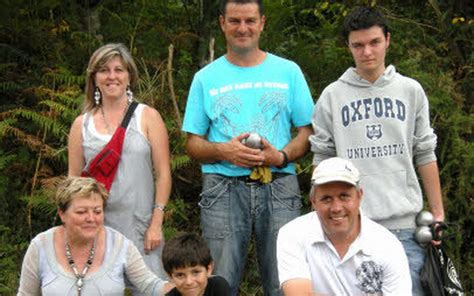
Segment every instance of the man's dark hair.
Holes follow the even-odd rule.
[[[203,266],[207,269],[211,263],[212,259],[209,248],[203,238],[196,234],[190,233],[182,233],[171,239],[165,243],[162,254],[162,258],[163,266],[166,272],[171,275],[171,274],[175,269],[198,266]]]
[[[230,3],[243,4],[254,3],[258,5],[260,17],[264,15],[264,10],[263,1],[261,0],[221,0],[220,5],[220,14],[223,16],[225,16],[226,8],[227,4]]]
[[[367,29],[373,26],[377,26],[381,27],[386,38],[389,31],[388,24],[383,14],[377,9],[373,7],[363,6],[358,6],[351,10],[351,11],[345,18],[343,24],[342,34],[345,41],[347,41],[349,36],[350,32],[358,30]]]

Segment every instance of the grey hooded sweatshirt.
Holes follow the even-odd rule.
[[[315,134],[310,136],[311,148],[314,153],[313,164],[316,165],[325,159],[336,156],[351,160],[361,173],[361,186],[365,192],[362,204],[362,211],[370,218],[390,229],[415,228],[415,215],[421,210],[423,202],[422,194],[414,167],[435,161],[436,136],[430,126],[428,100],[420,84],[416,81],[397,73],[395,67],[390,65],[374,83],[370,83],[358,75],[354,68],[350,68],[336,81],[325,88],[315,106],[312,119]]]

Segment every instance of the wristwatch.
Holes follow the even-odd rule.
[[[281,169],[283,169],[287,167],[289,163],[288,157],[285,151],[283,150],[279,150],[280,154],[281,152],[283,156],[283,161],[281,165],[277,166],[276,167],[276,168]]]
[[[165,212],[166,206],[166,205],[158,203],[155,203],[154,207],[153,205],[153,210],[156,210],[157,209],[163,212]]]

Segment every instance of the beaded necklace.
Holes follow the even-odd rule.
[[[89,251],[89,255],[86,263],[84,268],[81,273],[79,273],[77,267],[73,258],[72,255],[69,243],[67,241],[67,234],[66,236],[65,248],[66,252],[66,257],[69,265],[73,271],[75,276],[77,280],[76,283],[78,294],[78,296],[82,295],[81,294],[81,291],[84,284],[83,280],[87,273],[91,265],[92,265],[95,254],[95,250],[97,241],[97,235],[95,238],[92,246],[90,250]]]

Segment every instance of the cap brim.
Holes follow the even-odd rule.
[[[312,186],[325,184],[333,182],[344,182],[352,185],[357,186],[358,182],[354,180],[351,178],[340,176],[328,176],[324,177],[320,177],[312,180]]]

